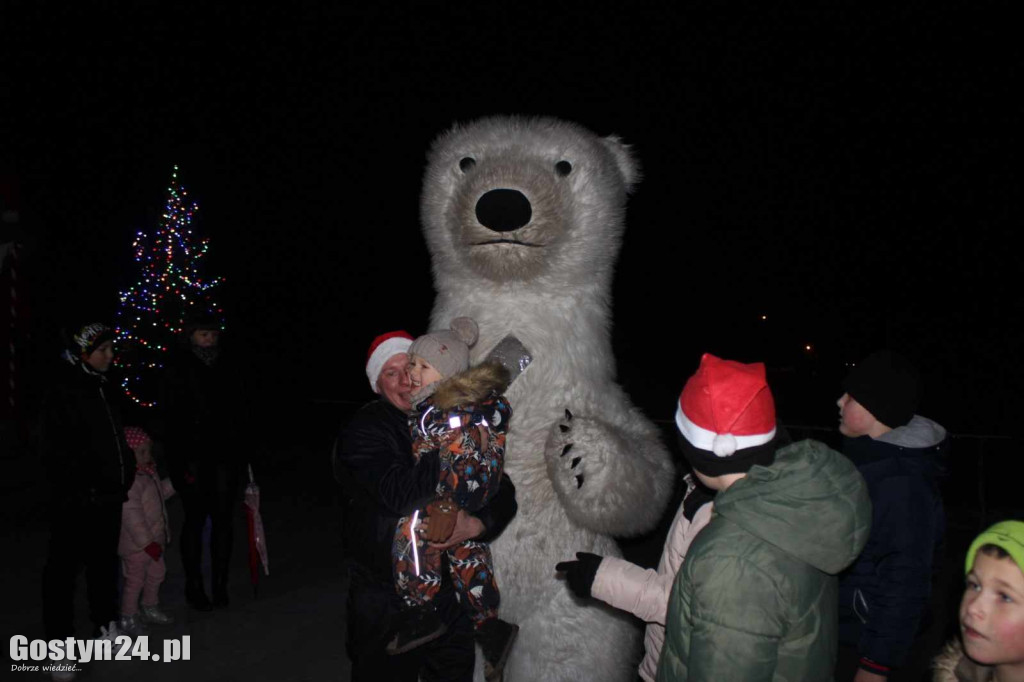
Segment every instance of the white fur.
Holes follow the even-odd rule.
[[[504,467],[516,485],[519,514],[492,546],[501,596],[501,616],[521,626],[504,678],[510,682],[593,679],[599,682],[634,679],[639,658],[639,632],[627,618],[593,601],[579,602],[556,576],[554,565],[580,551],[620,557],[612,535],[635,535],[656,525],[670,494],[675,472],[654,426],[633,406],[616,381],[611,345],[611,281],[622,234],[626,193],[640,175],[627,147],[615,138],[600,138],[577,125],[550,119],[490,118],[454,128],[437,140],[430,154],[422,197],[422,216],[438,294],[432,317],[433,327],[445,326],[452,317],[465,314],[478,322],[481,336],[471,354],[477,362],[507,334],[515,334],[533,354],[533,364],[514,382],[507,393],[514,411]],[[476,200],[492,188],[522,191],[532,205],[531,221],[513,232],[494,233],[478,223],[475,212]],[[477,244],[499,237],[533,245]],[[554,166],[563,159],[573,166],[567,177],[557,174]],[[476,162],[467,172],[460,169],[460,160],[469,156]]]

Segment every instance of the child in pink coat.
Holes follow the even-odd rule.
[[[125,634],[136,635],[145,631],[144,623],[164,625],[172,623],[174,619],[158,607],[158,591],[166,573],[163,551],[169,540],[167,516],[164,500],[175,493],[169,478],[159,479],[151,453],[152,441],[140,427],[125,427],[125,438],[135,454],[137,465],[135,480],[128,493],[128,500],[123,504],[121,530],[118,553],[122,561],[124,579],[119,627]],[[139,602],[140,592],[142,596],[140,616]]]

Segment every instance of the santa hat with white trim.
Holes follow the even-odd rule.
[[[676,423],[682,436],[684,454],[693,468],[708,476],[746,472],[755,464],[769,465],[774,461],[776,426],[774,401],[765,377],[764,363],[747,364],[721,359],[705,352],[697,371],[686,383],[678,401]]]
[[[413,337],[402,329],[382,334],[373,340],[368,351],[366,367],[366,372],[372,389],[375,393],[379,393],[377,386],[377,380],[384,364],[394,355],[407,352],[413,341]]]

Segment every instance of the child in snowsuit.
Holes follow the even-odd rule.
[[[128,500],[123,504],[121,530],[118,553],[121,558],[124,578],[119,628],[128,635],[138,635],[145,631],[144,623],[164,625],[172,623],[174,619],[158,607],[158,591],[167,573],[162,551],[169,541],[167,516],[164,500],[175,493],[169,478],[159,479],[151,453],[152,441],[140,427],[125,427],[125,436],[135,455],[137,465],[135,479],[128,493]],[[140,592],[142,596],[141,617],[139,606]]]
[[[975,539],[968,550],[965,567],[966,586],[959,610],[961,638],[952,641],[934,663],[934,682],[1008,682],[1024,679],[1024,522],[1010,520],[994,524]]]
[[[409,421],[415,460],[436,452],[440,459],[440,476],[434,498],[398,522],[393,548],[396,587],[410,609],[408,622],[400,628],[389,646],[389,653],[402,653],[444,634],[444,626],[429,604],[441,586],[442,552],[429,552],[425,539],[444,542],[450,535],[459,511],[474,512],[487,503],[497,490],[502,475],[506,434],[512,410],[501,392],[509,385],[508,371],[496,364],[484,364],[468,370],[469,348],[477,339],[477,325],[469,317],[452,320],[452,331],[433,332],[417,339],[409,350],[413,410]],[[467,606],[485,658],[485,672],[489,680],[499,674],[518,628],[497,618],[499,594],[493,573],[489,546],[485,543],[466,541],[445,550],[451,579],[461,602]]]

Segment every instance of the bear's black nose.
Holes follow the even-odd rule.
[[[527,197],[517,190],[505,189],[493,189],[481,196],[476,205],[476,216],[480,224],[494,231],[501,232],[513,231],[529,223],[532,216],[532,207]]]

